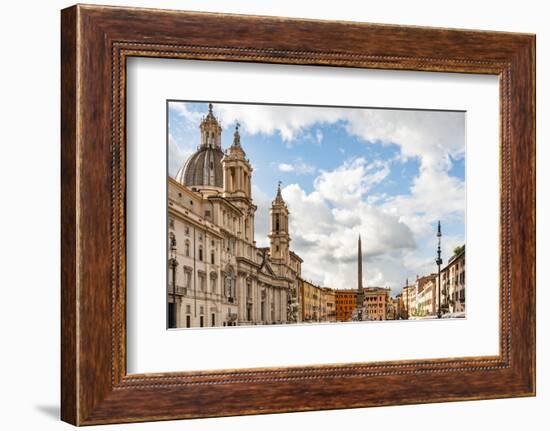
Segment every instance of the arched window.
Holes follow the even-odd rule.
[[[225,296],[229,297],[231,296],[232,284],[232,279],[230,275],[228,274],[227,274],[224,281],[224,290]]]
[[[235,281],[233,273],[233,270],[229,267],[228,271],[226,273],[225,271],[224,280],[224,296],[225,296],[232,299],[235,297]]]
[[[217,287],[216,283],[217,279],[215,272],[210,275],[210,291],[213,293],[217,293]]]
[[[234,168],[230,168],[230,182],[231,186],[230,187],[230,191],[235,191],[235,170]]]

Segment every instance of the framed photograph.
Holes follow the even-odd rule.
[[[62,419],[76,425],[99,424],[527,396],[535,395],[535,39],[534,35],[205,13],[77,5],[62,11],[62,185]]]

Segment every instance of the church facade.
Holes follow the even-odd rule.
[[[269,247],[257,247],[255,239],[255,213],[257,208],[251,196],[253,170],[242,145],[237,125],[232,143],[224,152],[221,140],[221,128],[210,103],[208,113],[200,124],[200,142],[194,154],[189,157],[174,178],[168,177],[168,269],[167,273],[168,327],[182,328],[294,323],[302,321],[299,295],[302,259],[290,249],[289,211],[282,197],[279,185],[269,211]]]

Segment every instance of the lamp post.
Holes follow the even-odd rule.
[[[406,300],[405,309],[406,313],[405,318],[407,321],[409,318],[409,290],[408,277],[406,280]]]
[[[175,234],[171,232],[170,237],[170,247],[169,251],[170,255],[169,261],[169,265],[172,271],[172,293],[173,297],[172,314],[172,320],[173,321],[169,322],[170,327],[177,327],[177,313],[176,290],[176,269],[178,265],[176,253],[177,251],[177,244]]]
[[[436,263],[438,266],[438,306],[437,317],[440,318],[442,317],[441,308],[441,266],[442,262],[441,255],[441,235],[442,237],[441,228],[441,224],[438,220],[438,228],[437,235],[438,241],[437,254]]]
[[[362,266],[362,248],[361,237],[359,234],[358,239],[358,276],[357,281],[358,283],[356,301],[356,316],[357,321],[363,321],[364,317],[369,317],[364,315],[364,294],[362,282],[363,273]],[[353,319],[353,312],[352,317]]]

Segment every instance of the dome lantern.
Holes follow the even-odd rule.
[[[182,184],[190,187],[205,188],[223,188],[223,172],[222,163],[223,153],[221,149],[221,133],[222,129],[218,121],[213,112],[213,107],[210,102],[208,113],[203,119],[200,125],[201,137],[201,142],[196,152],[190,156],[182,167],[178,172],[175,179]]]
[[[201,143],[199,148],[206,147],[212,147],[221,148],[221,134],[222,130],[221,126],[218,121],[213,112],[213,107],[212,103],[209,103],[209,108],[208,113],[203,119],[200,125],[201,135]]]

